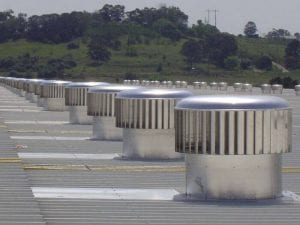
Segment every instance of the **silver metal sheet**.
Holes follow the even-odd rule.
[[[56,125],[69,124],[69,122],[67,121],[38,121],[22,120],[7,120],[3,122],[6,124],[37,124],[52,125]]]
[[[16,109],[2,109],[4,108],[0,109],[0,112],[32,112],[37,113],[44,112],[40,110],[28,109],[20,109],[22,108]]]
[[[28,140],[53,140],[70,141],[79,141],[88,140],[91,138],[89,137],[65,137],[49,136],[10,136],[11,139]]]
[[[158,201],[167,200],[173,200],[174,196],[180,193],[173,189],[134,189],[112,188],[64,188],[42,187],[31,187],[32,191],[34,195],[34,197],[39,198],[49,198],[72,199],[99,199],[122,200],[160,200]]]
[[[251,110],[274,109],[285,109],[289,107],[288,102],[282,98],[274,96],[247,95],[239,95],[241,96],[233,95],[203,95],[199,96],[194,96],[186,98],[178,102],[175,109],[184,109],[207,110],[237,110],[246,109]]]
[[[25,152],[27,153],[18,153],[19,158],[24,159],[83,159],[100,160],[98,159],[104,160],[108,160],[113,159],[120,156],[119,154],[81,154],[73,153],[75,154],[69,153],[29,153]]]

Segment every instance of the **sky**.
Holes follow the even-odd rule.
[[[101,8],[105,4],[119,4],[124,5],[127,12],[136,8],[153,7],[158,7],[162,5],[173,6],[177,6],[189,16],[189,24],[194,24],[199,19],[203,21],[207,20],[207,10],[218,10],[217,17],[217,26],[221,31],[236,34],[243,33],[244,26],[249,21],[254,21],[257,26],[259,35],[265,34],[274,28],[278,29],[281,28],[289,30],[292,34],[296,32],[300,32],[300,0],[212,0],[112,0],[108,1],[96,0],[0,0],[0,11],[11,9],[16,13],[25,13],[29,16],[34,15],[39,15],[51,13],[59,13],[75,11],[84,11],[93,12]],[[210,13],[210,23],[214,25],[214,14]]]

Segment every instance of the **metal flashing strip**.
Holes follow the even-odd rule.
[[[19,158],[9,157],[11,158],[0,158],[0,162],[1,164],[4,163],[20,163],[21,161],[21,159]]]
[[[174,189],[134,189],[112,188],[64,188],[42,187],[31,187],[34,197],[39,198],[45,198],[68,199],[94,199],[117,200],[150,200],[169,201],[173,200],[174,196],[180,193]]]
[[[57,140],[64,141],[81,141],[88,140],[91,138],[89,137],[66,137],[50,136],[10,136],[11,139],[24,140],[54,140],[59,141]]]
[[[117,173],[121,172],[125,173],[142,172],[167,172],[171,173],[184,172],[185,170],[184,165],[167,166],[155,165],[151,165],[147,166],[143,165],[135,166],[137,165],[123,165],[119,166],[113,165],[94,165],[62,164],[24,164],[23,167],[24,170],[47,170],[70,171],[86,171],[109,172],[117,172]]]
[[[78,130],[70,130],[72,131],[66,130],[52,130],[52,133],[67,134],[92,134],[92,131]],[[49,131],[47,130],[29,130],[21,129],[17,130],[16,129],[12,130],[8,130],[8,132],[15,133],[49,133]]]
[[[121,156],[118,154],[78,154],[56,153],[18,153],[19,158],[24,159],[85,159],[97,160],[99,159],[104,160],[108,159],[107,160],[113,159]]]
[[[0,112],[37,112],[35,113],[39,112],[39,113],[44,111],[39,110],[29,109],[0,109]]]
[[[67,121],[31,121],[27,120],[29,121],[17,120],[7,120],[3,122],[6,124],[35,124],[52,125],[58,125],[69,124],[69,122]]]
[[[130,172],[128,173],[135,172],[157,172],[176,173],[180,173],[185,172],[185,165],[175,165],[171,166],[165,165],[122,165],[118,166],[114,165],[91,165],[75,164],[77,165],[69,164],[24,164],[23,167],[24,170],[47,170],[76,171],[80,170],[81,171],[86,171],[109,172]],[[282,167],[282,173],[300,173],[300,168],[298,167],[288,168],[290,167]],[[110,157],[108,153],[107,159]],[[83,155],[81,159],[85,159]],[[0,161],[1,164],[1,158]],[[117,155],[119,154],[114,154]]]
[[[14,105],[0,105],[1,110],[2,108],[5,109],[9,109],[7,108],[11,109],[9,108],[18,109],[36,109],[39,107],[35,106],[31,106],[23,105],[25,106],[21,105],[16,106]]]

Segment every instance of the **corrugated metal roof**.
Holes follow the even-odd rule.
[[[0,126],[0,224],[6,225],[15,224],[30,225],[34,224],[41,225],[45,223],[40,211],[37,200],[34,198],[30,188],[31,186],[26,173],[17,159],[18,158],[17,151],[13,142],[9,137],[6,126],[3,123],[3,117]],[[7,97],[12,95],[2,88],[0,89],[0,104],[3,105],[1,101]],[[11,101],[20,99],[12,96]]]
[[[0,87],[0,106],[6,111],[0,111],[0,116],[3,117],[0,126],[0,178],[1,182],[0,191],[0,224],[40,224],[59,225],[92,224],[119,225],[152,224],[165,225],[176,224],[219,225],[223,224],[238,225],[270,224],[275,225],[300,225],[300,203],[287,198],[277,200],[255,201],[248,202],[236,201],[187,202],[178,200],[174,201],[109,200],[33,198],[30,187],[85,188],[131,188],[140,189],[151,188],[158,189],[162,188],[174,189],[183,194],[185,187],[184,160],[166,161],[138,161],[115,159],[101,159],[47,158],[23,159],[20,164],[17,153],[36,153],[101,154],[122,153],[122,142],[96,141],[87,140],[83,141],[24,140],[18,139],[12,140],[8,136],[49,136],[76,137],[85,136],[91,132],[92,128],[88,125],[72,125],[64,123],[49,124],[40,121],[68,121],[68,112],[47,112]],[[284,96],[294,108],[293,153],[283,155],[283,164],[285,168],[293,167],[300,168],[300,132],[300,96],[294,97],[293,93],[285,90]],[[283,189],[300,194],[300,173],[286,169],[283,175]],[[1,158],[9,160],[15,163],[1,163]],[[21,111],[28,108],[36,111],[32,112]],[[3,101],[8,97],[12,101]],[[22,109],[18,112],[12,109]],[[26,120],[32,122],[26,124]]]

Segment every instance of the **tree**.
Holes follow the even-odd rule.
[[[300,33],[299,32],[295,32],[297,33],[294,33],[294,37],[298,40],[300,41]]]
[[[120,22],[124,20],[125,12],[124,13],[125,7],[121,5],[115,5],[105,4],[102,9],[99,10],[95,15],[98,21],[105,23],[112,22]]]
[[[290,41],[287,46],[285,50],[285,66],[289,69],[296,69],[300,68],[300,41],[295,39],[295,40]]]
[[[220,33],[220,32],[216,27],[209,24],[205,24],[200,20],[198,20],[196,25],[194,24],[191,29],[192,33],[191,35],[196,37],[199,38],[203,38],[214,35]]]
[[[143,9],[136,9],[132,11],[126,13],[127,17],[127,21],[131,22],[132,23],[136,23],[142,25],[146,27],[150,27],[154,24],[153,23],[160,19],[165,19],[171,22],[177,29],[181,30],[186,28],[187,26],[188,20],[188,16],[177,7],[169,7],[163,6],[158,9],[154,8],[149,8],[147,7]]]
[[[272,68],[272,60],[269,56],[265,55],[262,56],[256,59],[255,64],[256,68],[263,70],[271,70]]]
[[[241,69],[246,70],[250,68],[252,64],[252,61],[251,60],[247,58],[243,58],[242,60],[241,58],[240,65]]]
[[[224,61],[224,67],[229,70],[233,70],[237,68],[240,62],[239,58],[236,56],[228,56]]]
[[[209,62],[213,63],[219,66],[224,67],[224,61],[228,56],[232,56],[236,55],[238,48],[237,42],[234,36],[230,34],[226,33],[220,33],[206,38],[206,52],[208,52],[208,58]]]
[[[111,54],[109,50],[104,46],[100,43],[93,41],[92,40],[88,46],[88,54],[90,58],[100,64],[101,63],[109,61],[111,58]]]
[[[160,18],[164,18],[170,21],[174,24],[174,26],[180,29],[184,29],[184,27],[186,27],[188,23],[188,16],[177,7],[172,6],[172,7],[161,6],[157,11],[158,11],[158,17]]]
[[[13,10],[9,10],[7,11],[0,12],[0,42],[4,42],[10,40],[15,40],[20,38],[24,36],[26,29],[26,15],[24,14],[19,14],[16,18],[13,14]]]
[[[14,17],[13,14],[14,14],[13,10],[9,9],[11,10],[8,10],[0,12],[0,22],[2,23],[7,21],[13,18]]]
[[[173,41],[178,41],[180,40],[182,35],[181,34],[180,32],[172,22],[166,19],[159,19],[153,24],[153,28],[159,33],[163,36],[169,38]]]
[[[257,29],[256,25],[253,21],[249,21],[245,26],[244,31],[244,33],[246,36],[251,38],[252,37],[257,37],[257,33],[256,35]]]
[[[191,39],[193,40],[189,40],[184,43],[181,50],[181,54],[185,57],[186,62],[190,65],[190,69],[192,68],[194,63],[197,63],[201,61],[204,57],[204,45],[203,41],[198,41]]]
[[[282,84],[284,88],[291,88],[293,89],[295,85],[298,85],[298,80],[293,80],[292,78],[288,77],[280,78],[282,77],[276,77],[272,79],[268,82],[271,84]]]
[[[288,30],[282,29],[274,29],[273,27],[272,31],[268,32],[268,35],[267,33],[266,38],[273,39],[285,39],[291,36],[290,32]]]
[[[27,37],[29,40],[50,43],[58,43],[67,42],[82,36],[84,32],[87,28],[87,23],[88,19],[86,13],[73,12],[71,13],[64,13],[60,15],[56,14],[51,14],[39,16],[31,16],[28,20]]]

